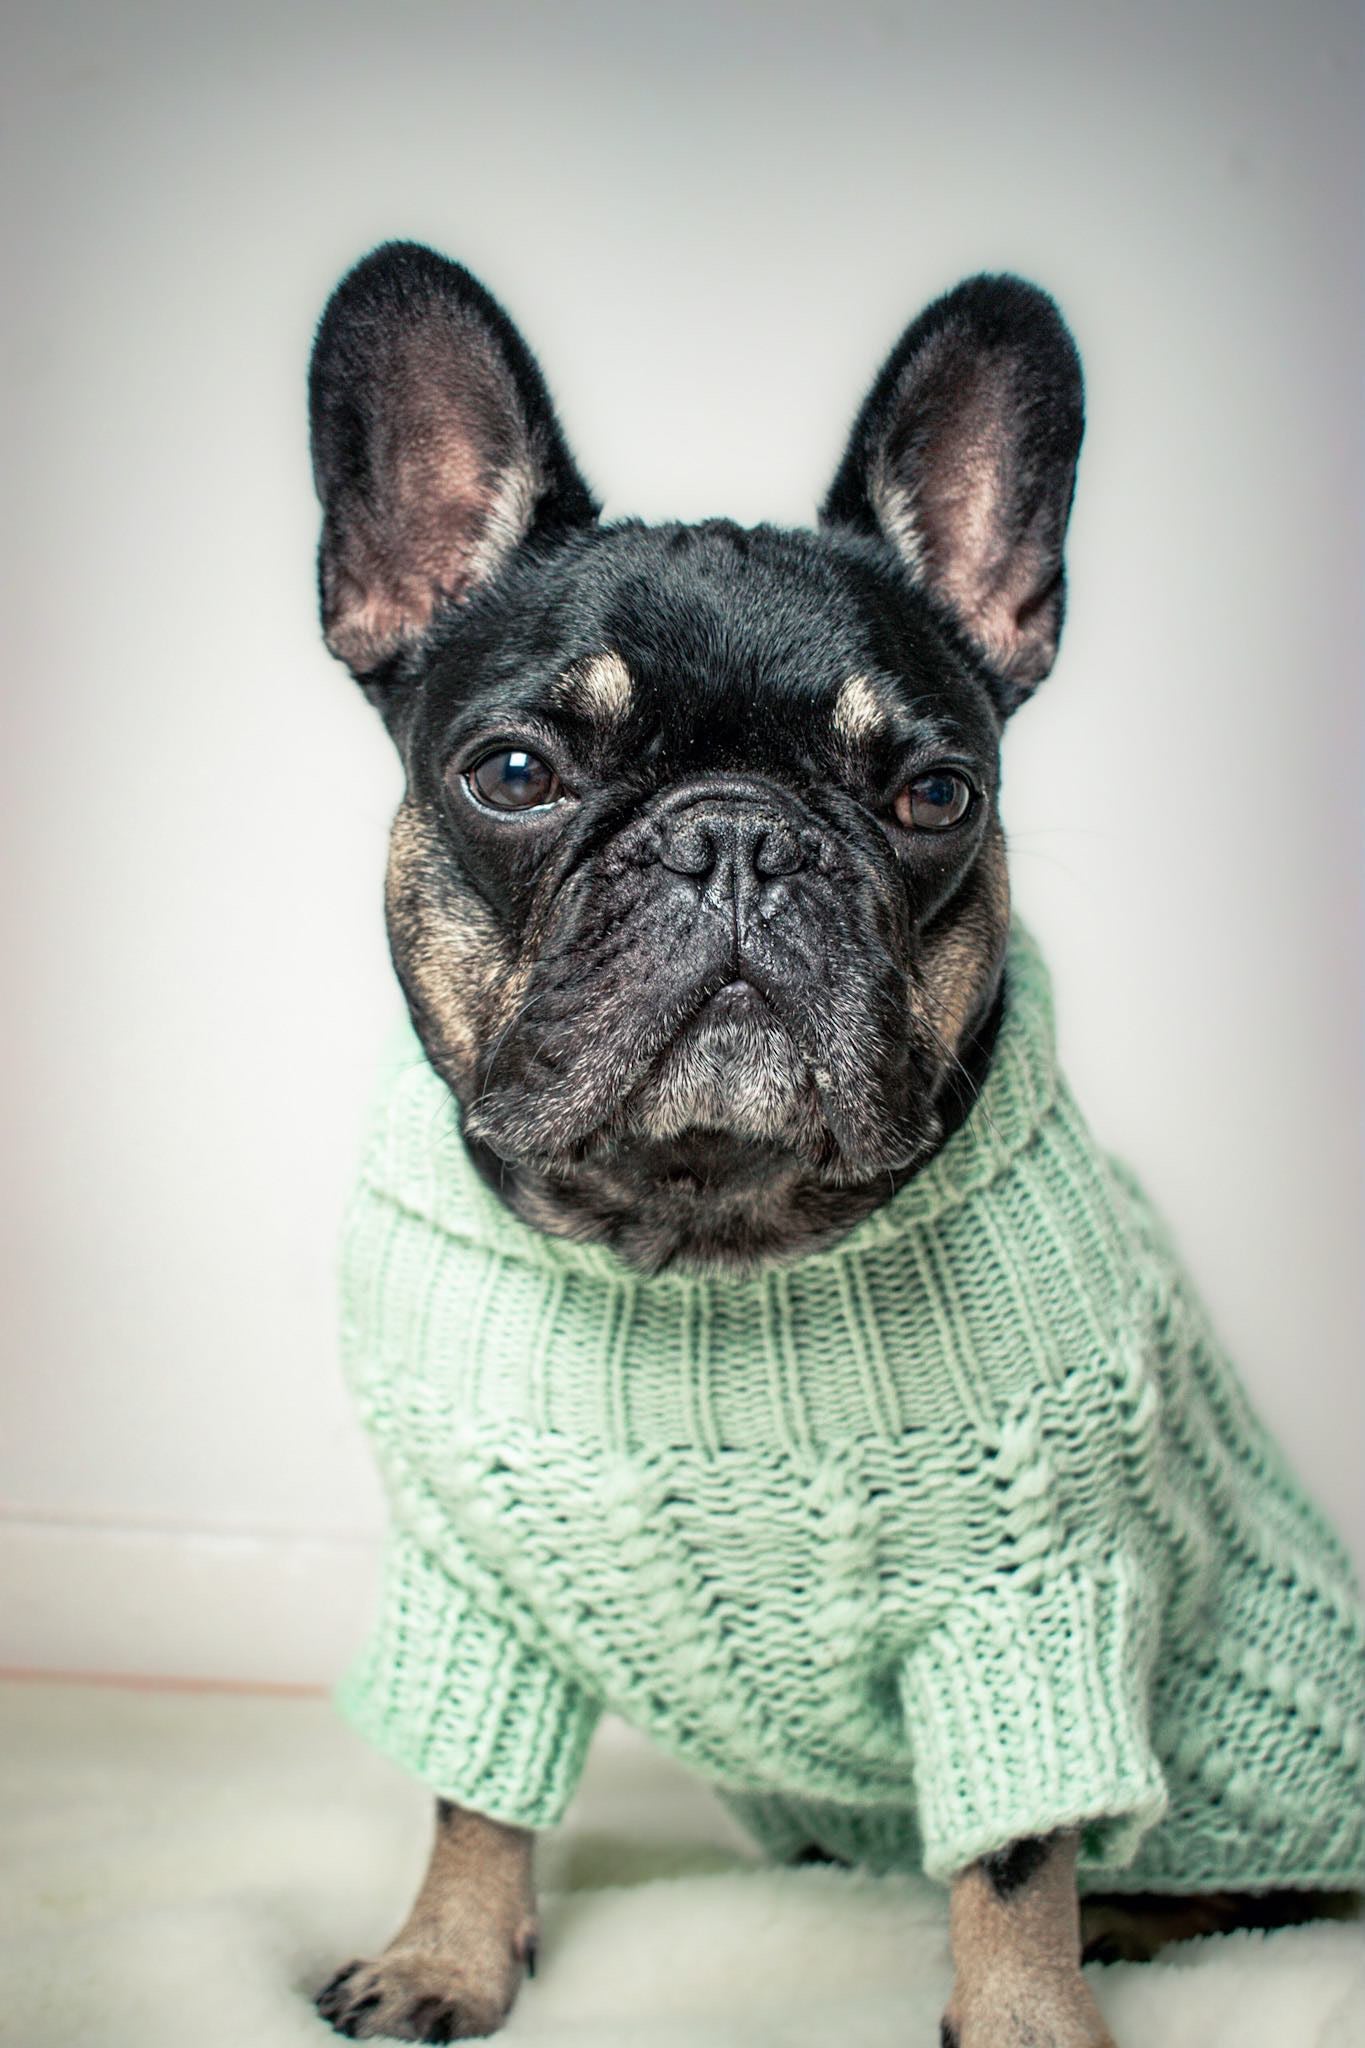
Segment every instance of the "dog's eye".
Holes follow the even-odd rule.
[[[503,750],[487,756],[468,771],[468,782],[475,796],[487,806],[504,810],[522,810],[546,806],[557,801],[564,792],[556,772],[537,756],[523,750]]]
[[[903,788],[896,796],[894,808],[898,821],[908,829],[935,832],[944,830],[961,822],[970,808],[973,792],[970,784],[961,775],[944,770],[920,776]]]

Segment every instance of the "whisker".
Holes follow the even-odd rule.
[[[959,1072],[964,1080],[973,1086],[973,1077],[955,1051],[947,1044],[927,1013],[919,1013],[917,1020],[927,1032],[946,1061]],[[975,1087],[975,1096],[967,1116],[979,1114],[997,1139],[1001,1139],[1001,1133],[983,1102],[984,1084]],[[921,991],[923,997],[927,992]]]

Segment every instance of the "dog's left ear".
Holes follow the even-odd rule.
[[[1079,359],[1068,330],[1050,297],[1016,277],[973,277],[931,305],[905,332],[880,373],[855,423],[845,455],[821,511],[822,520],[882,535],[898,551],[915,582],[944,607],[986,664],[1001,713],[1007,714],[1028,696],[1054,663],[1064,610],[1063,546],[1083,428],[1083,389]]]

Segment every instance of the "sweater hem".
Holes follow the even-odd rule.
[[[926,1874],[940,1881],[1018,1839],[1078,1828],[1091,1860],[1121,1867],[1134,1859],[1144,1836],[1168,1811],[1168,1789],[1148,1737],[1146,1687],[1151,1631],[1131,1561],[1121,1554],[1090,1566],[1074,1566],[1029,1586],[1000,1580],[964,1600],[906,1663],[901,1676],[902,1704],[915,1752],[916,1801],[924,1834]]]
[[[537,1829],[560,1820],[574,1793],[600,1709],[597,1701],[524,1644],[509,1623],[494,1619],[406,1533],[395,1530],[390,1541],[381,1606],[366,1647],[333,1694],[342,1716],[373,1746],[443,1797],[508,1824]]]
[[[494,1789],[472,1759],[463,1765],[447,1757],[438,1760],[418,1734],[388,1717],[369,1695],[364,1685],[346,1675],[333,1689],[331,1697],[339,1716],[367,1745],[440,1798],[499,1823],[528,1830],[546,1830],[561,1823],[576,1786],[548,1798],[527,1802]]]

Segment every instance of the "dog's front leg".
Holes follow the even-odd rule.
[[[1024,1839],[967,1867],[952,1883],[950,1921],[955,1977],[953,1994],[941,2028],[942,2048],[1115,2048],[1081,1970],[1079,1912],[1075,1874],[1077,1839],[1072,1832]]]
[[[496,2032],[509,2013],[524,1972],[533,1969],[538,1929],[532,1879],[532,1834],[438,1799],[434,1845],[426,1874],[408,1919],[381,1956],[348,1964],[317,1994],[316,2007],[341,2036],[363,2039],[381,2037],[423,2042],[446,2042],[485,2037]]]

